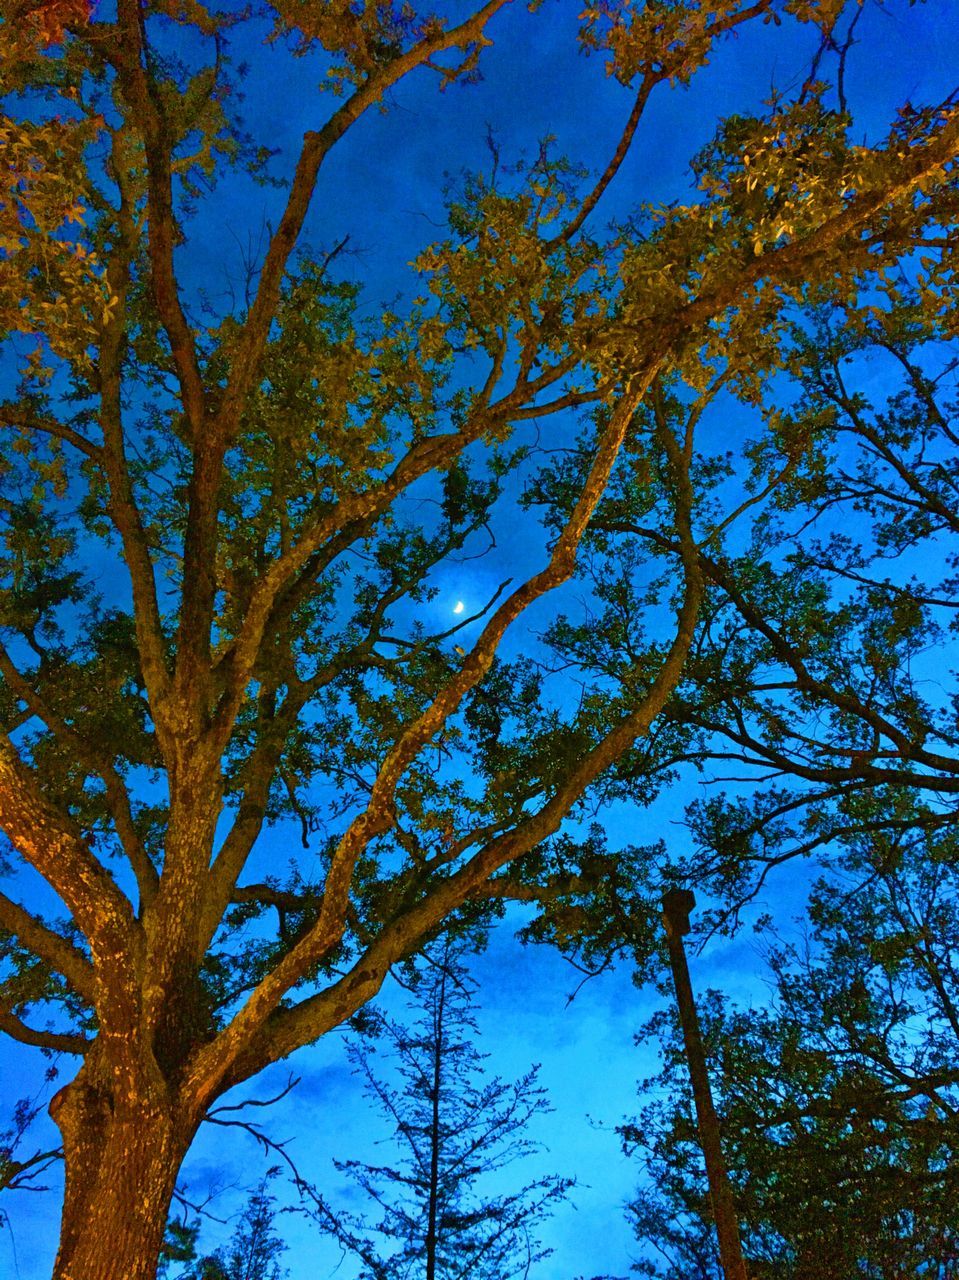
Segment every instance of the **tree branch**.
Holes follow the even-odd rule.
[[[118,133],[113,140],[113,164],[120,190],[116,251],[110,258],[107,275],[109,287],[118,300],[103,328],[97,368],[100,382],[100,419],[104,440],[102,459],[109,486],[111,516],[119,533],[131,583],[134,605],[134,618],[142,671],[163,747],[164,707],[168,684],[166,648],[156,590],[153,563],[129,475],[122,422],[122,356],[126,340],[125,322],[127,294],[136,241],[132,201],[124,174],[122,150]]]
[[[0,643],[0,671],[12,690],[27,706],[31,713],[43,721],[58,740],[73,751],[79,762],[103,779],[109,809],[121,844],[136,878],[142,906],[148,906],[155,895],[159,880],[157,873],[144,848],[135,826],[128,791],[117,769],[89,740],[77,732],[60,716],[49,707],[16,667],[4,646]]]
[[[56,933],[20,905],[4,895],[0,893],[0,927],[16,937],[21,944],[43,961],[52,970],[62,975],[72,990],[92,1007],[95,1002],[95,979],[94,970],[85,956],[65,938]]]
[[[139,1008],[137,962],[143,939],[129,902],[93,855],[71,818],[58,812],[42,794],[34,774],[23,764],[9,739],[3,734],[0,738],[0,825],[21,855],[43,877],[68,908],[90,945],[95,973],[93,997],[106,1046],[115,1041],[121,1047],[137,1030]]]
[[[368,109],[380,101],[387,90],[438,52],[482,41],[484,26],[508,0],[491,0],[466,21],[447,30],[436,31],[399,56],[353,94],[318,131],[306,134],[293,179],[287,204],[267,251],[254,299],[235,350],[226,389],[214,418],[195,435],[195,462],[189,488],[182,601],[177,649],[176,682],[178,703],[198,726],[207,715],[209,648],[216,585],[214,572],[217,529],[217,502],[225,451],[239,428],[249,391],[255,382],[275,314],[289,257],[299,238],[313,196],[320,167],[333,147]],[[279,582],[260,604],[268,608]],[[136,0],[122,0],[131,9]],[[265,615],[258,615],[258,632]],[[320,544],[322,537],[314,542],[310,551]]]
[[[205,414],[206,396],[193,335],[183,310],[174,268],[173,254],[177,233],[173,202],[172,173],[172,148],[174,143],[152,84],[143,13],[137,0],[117,0],[119,39],[115,48],[115,60],[121,86],[142,133],[147,162],[148,222],[148,249],[154,298],[160,318],[168,337],[180,385],[183,405],[194,442],[200,441]]]
[[[344,1019],[375,994],[391,964],[508,861],[525,853],[557,830],[571,806],[587,787],[652,724],[678,681],[694,636],[704,583],[691,530],[692,490],[684,454],[672,437],[663,441],[673,478],[685,589],[674,640],[656,677],[641,703],[576,765],[551,799],[537,812],[487,846],[383,932],[343,980],[290,1010],[276,1010],[280,998],[341,935],[352,866],[373,835],[389,826],[392,789],[404,768],[486,670],[508,620],[544,591],[568,577],[574,565],[576,547],[602,491],[636,407],[654,376],[653,371],[617,405],[596,452],[595,462],[579,500],[555,546],[550,566],[515,592],[491,620],[455,678],[399,740],[376,778],[368,808],[354,820],[334,853],[317,922],[251,995],[246,1005],[212,1045],[200,1050],[190,1072],[198,1097],[211,1096],[226,1078],[233,1083],[314,1038]]]
[[[56,1052],[62,1052],[74,1055],[83,1056],[92,1045],[93,1041],[83,1036],[35,1029],[30,1027],[14,1014],[8,1004],[0,996],[0,1031],[23,1044]]]
[[[90,441],[79,432],[49,415],[40,415],[33,412],[28,412],[21,406],[7,402],[0,405],[0,419],[7,424],[22,430],[36,431],[53,437],[67,443],[93,461],[102,463],[102,448]]]

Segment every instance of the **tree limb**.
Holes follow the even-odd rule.
[[[56,933],[20,905],[4,895],[0,893],[0,927],[16,937],[21,944],[43,961],[52,970],[62,975],[72,990],[92,1007],[95,1002],[95,976],[93,968],[85,956],[65,938]]]
[[[0,738],[0,826],[25,860],[40,874],[65,903],[90,945],[95,973],[93,995],[102,1033],[108,1044],[115,1039],[120,1047],[137,1029],[139,1004],[137,962],[143,939],[129,902],[94,856],[70,818],[58,812],[42,794],[33,773],[23,764],[9,739],[3,734]]]

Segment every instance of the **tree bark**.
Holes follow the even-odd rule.
[[[63,1136],[66,1177],[60,1244],[52,1280],[154,1280],[177,1174],[193,1135],[193,1127],[182,1124],[162,1082],[138,1098],[122,1098],[85,1066],[74,1082],[56,1094],[49,1109]]]

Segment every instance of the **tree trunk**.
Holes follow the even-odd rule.
[[[430,1172],[426,1242],[426,1280],[435,1280],[437,1255],[437,1225],[439,1186],[440,1128],[440,1100],[446,988],[450,947],[447,937],[443,960],[443,969],[437,1001],[434,1011],[434,1029],[432,1099],[430,1141]]]
[[[63,1136],[66,1179],[60,1245],[52,1280],[154,1280],[176,1178],[193,1135],[177,1119],[165,1088],[158,1086],[148,1098],[124,1103],[83,1068],[75,1081],[54,1097],[50,1111]]]
[[[688,914],[696,901],[690,890],[674,889],[663,895],[665,931],[696,1112],[701,1145],[704,1154],[710,1197],[719,1245],[720,1257],[725,1280],[749,1280],[742,1250],[738,1216],[723,1153],[719,1121],[714,1109],[704,1046],[682,938],[689,930]]]

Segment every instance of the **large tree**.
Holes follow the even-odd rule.
[[[782,333],[780,351],[792,391],[775,410],[778,430],[809,443],[744,541],[716,539],[698,549],[708,588],[698,641],[657,731],[684,729],[675,758],[694,765],[713,788],[690,806],[685,840],[630,852],[631,880],[617,891],[629,908],[603,932],[595,915],[589,921],[590,959],[630,943],[645,975],[657,972],[656,950],[648,941],[656,893],[675,877],[705,889],[709,906],[699,939],[764,916],[793,941],[773,955],[776,1010],[709,1008],[713,1069],[751,1257],[775,1276],[954,1274],[956,1262],[953,1167],[959,1052],[954,984],[957,752],[954,650],[956,627],[956,337],[953,299],[929,293],[940,264],[923,252],[844,311],[811,311]],[[678,1094],[629,1134],[647,1145],[655,1185],[633,1206],[638,1233],[662,1255],[643,1264],[651,1274],[719,1275],[708,1204],[686,1098]],[[608,624],[590,638],[575,628],[554,638],[593,682],[619,658],[623,642]],[[589,537],[626,532],[658,541],[633,504],[599,508]],[[615,583],[624,636],[635,623],[636,611],[621,576]],[[663,1081],[684,1078],[674,1036]],[[677,400],[668,409],[678,422],[688,416],[688,406]],[[559,939],[582,952],[583,929]],[[803,905],[801,945],[791,915]]]
[[[750,502],[696,435],[707,406],[722,391],[753,405],[776,368],[787,314],[848,305],[924,242],[948,281],[959,116],[950,105],[905,111],[870,146],[853,139],[841,92],[831,99],[824,61],[803,89],[751,117],[727,120],[693,167],[698,185],[664,207],[639,206],[606,231],[594,211],[632,148],[649,101],[690,83],[729,32],[775,21],[791,58],[797,24],[817,24],[828,51],[842,6],[775,0],[586,5],[578,42],[631,97],[620,142],[582,171],[545,145],[533,163],[513,164],[494,141],[487,171],[466,176],[451,194],[447,229],[419,258],[409,294],[371,319],[369,298],[343,274],[345,238],[315,248],[308,235],[311,206],[333,194],[326,161],[349,146],[406,78],[434,77],[442,88],[477,76],[506,0],[452,16],[382,3],[277,3],[255,19],[202,6],[120,0],[115,14],[51,0],[6,5],[0,39],[5,102],[0,313],[11,370],[3,399],[0,808],[11,880],[0,904],[6,966],[0,1001],[3,1030],[28,1045],[77,1056],[80,1070],[52,1101],[67,1169],[57,1277],[133,1279],[153,1275],[177,1170],[208,1110],[224,1092],[344,1022],[377,992],[390,968],[450,919],[511,897],[551,900],[613,868],[600,850],[544,844],[599,783],[648,797],[679,746],[668,733],[641,744],[679,684],[710,582],[702,553]],[[567,590],[589,522],[604,496],[644,523],[607,531],[590,549],[598,603],[616,613],[619,565],[633,565],[647,626],[622,637],[606,684],[578,700],[569,678],[537,660],[526,611],[541,626],[547,596],[561,601],[573,631],[578,597]],[[217,243],[218,191],[234,204],[252,190],[245,175],[281,184],[281,206],[225,296],[211,294],[192,246]],[[475,553],[505,528],[523,552],[512,575],[457,629],[427,625],[437,567]],[[255,115],[270,85],[303,60],[335,95],[304,102],[300,154],[271,156]],[[768,418],[754,502],[795,465],[804,445]],[[312,855],[282,880],[269,827],[300,826]],[[554,447],[579,443],[558,494],[541,462],[547,429]],[[251,118],[238,118],[243,80]]]

